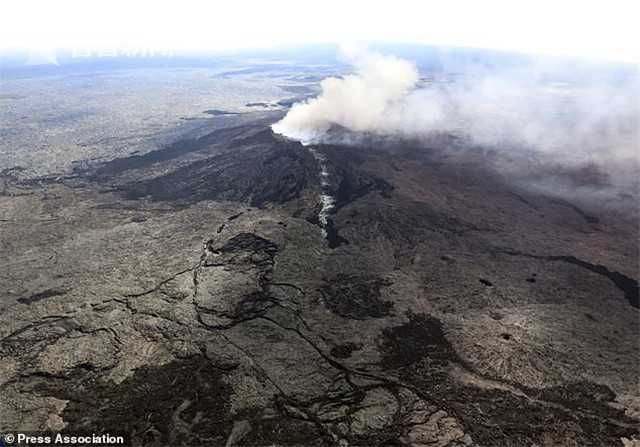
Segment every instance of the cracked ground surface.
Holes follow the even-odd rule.
[[[125,433],[130,445],[463,446],[621,446],[639,436],[638,346],[637,217],[522,191],[472,162],[435,160],[434,149],[414,148],[411,152],[365,147],[316,146],[329,171],[328,185],[321,185],[317,160],[304,146],[274,136],[267,126],[275,119],[271,116],[220,129],[146,154],[117,159],[61,177],[24,180],[4,171],[1,185],[0,362],[0,429]],[[337,198],[324,234],[317,221],[322,191]]]

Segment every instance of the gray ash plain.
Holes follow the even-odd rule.
[[[623,446],[623,440],[640,439],[638,276],[638,216],[592,203],[561,199],[521,189],[477,161],[476,155],[451,157],[442,138],[437,146],[406,142],[395,147],[370,140],[361,145],[316,145],[330,171],[328,187],[321,184],[318,163],[308,148],[272,133],[269,126],[285,112],[235,110],[239,115],[212,116],[178,138],[153,150],[74,165],[66,170],[36,176],[8,166],[1,176],[0,367],[0,430],[124,433],[130,445],[325,446]],[[321,192],[330,192],[336,201],[323,234],[318,218]],[[283,91],[283,96],[309,91],[301,86]]]

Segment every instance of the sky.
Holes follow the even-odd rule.
[[[359,1],[337,0],[307,1],[280,0],[258,1],[237,0],[213,1],[182,0],[178,1],[114,0],[101,2],[66,0],[46,1],[23,0],[3,2],[0,20],[0,50],[19,49],[46,51],[57,49],[84,50],[127,50],[150,49],[161,51],[198,50],[229,50],[301,45],[309,43],[376,42],[412,43],[446,46],[482,48],[548,55],[571,56],[590,59],[640,63],[640,1],[628,0],[513,0]]]

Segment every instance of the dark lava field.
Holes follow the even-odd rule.
[[[368,139],[361,144],[305,146],[274,134],[269,126],[283,115],[279,110],[226,117],[224,125],[176,140],[153,151],[79,165],[64,175],[21,177],[16,169],[5,169],[0,180],[1,313],[0,340],[0,430],[123,434],[130,446],[580,446],[629,446],[640,437],[638,252],[638,216],[595,202],[581,202],[527,190],[478,161],[484,154],[446,150],[446,139],[390,144]],[[323,193],[336,200],[325,225],[320,219]],[[311,149],[322,156],[328,176],[322,183],[320,163]]]

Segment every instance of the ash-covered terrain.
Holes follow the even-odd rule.
[[[293,96],[317,92],[317,79],[293,67],[286,70],[218,70],[224,81],[251,84],[251,93],[221,89],[236,99],[202,99],[192,108],[176,92],[179,114],[170,100],[155,98],[156,81],[133,109],[92,100],[128,124],[102,127],[99,110],[88,126],[70,116],[41,130],[55,110],[32,110],[24,123],[4,118],[0,212],[0,432],[17,431],[123,434],[130,446],[632,446],[640,439],[638,247],[638,216],[632,196],[619,198],[620,208],[606,198],[558,195],[522,186],[496,168],[491,150],[460,150],[462,143],[452,135],[391,140],[373,135],[344,145],[345,138],[306,146],[273,132],[270,126],[283,118]],[[26,107],[7,85],[22,86],[28,81],[16,79],[2,87],[5,117]],[[159,133],[154,130],[158,107],[177,116],[198,117]],[[582,187],[604,181],[588,171],[553,172]],[[79,137],[62,150],[47,152],[46,145],[68,136],[67,126]],[[114,150],[108,141],[86,140],[97,127],[103,139],[122,129]],[[86,97],[63,93],[79,114]],[[136,82],[149,73],[125,72]],[[193,82],[191,70],[182,82]]]

